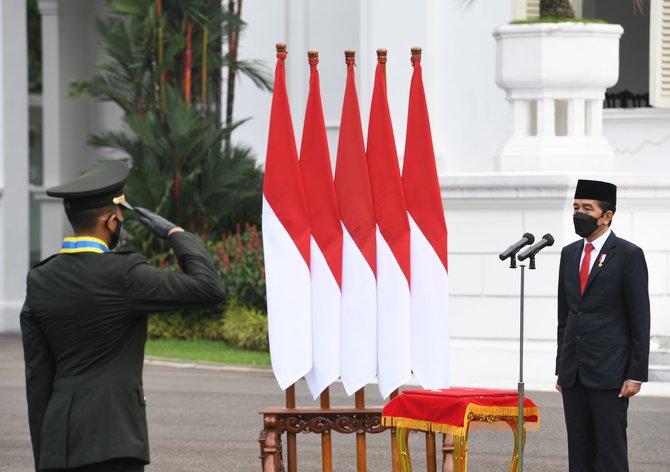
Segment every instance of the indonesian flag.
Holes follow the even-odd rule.
[[[263,203],[262,218],[267,297],[270,350],[273,370],[281,388],[285,389],[309,372],[312,366],[312,354],[310,300],[310,223],[304,195],[286,87],[284,60],[287,52],[278,45],[277,61],[269,130],[268,146],[263,187]]]
[[[385,71],[386,50],[377,50],[378,59],[371,105],[367,146],[367,157],[377,225],[377,254],[378,378],[380,391],[384,399],[411,377],[410,339],[410,232],[389,108],[387,98]]]
[[[300,166],[312,231],[310,259],[311,279],[312,349],[312,368],[306,376],[307,385],[314,398],[340,377],[340,311],[342,268],[342,229],[333,182],[325,124],[321,102],[319,74],[317,69],[318,59],[317,53],[310,51],[309,56],[310,72],[310,89],[307,102],[300,155]]]
[[[355,84],[354,69],[354,52],[348,50],[345,54],[347,66],[347,76],[339,137],[335,178],[335,187],[343,228],[341,323],[341,380],[346,391],[350,396],[375,378],[377,371],[377,321],[376,298],[376,227],[372,194],[365,153],[365,148]]]
[[[422,79],[421,51],[417,48],[412,50],[413,73],[410,90],[406,140],[402,180],[411,230],[411,322],[412,368],[416,377],[425,389],[449,388],[449,328],[447,306],[448,291],[447,252],[447,230],[438,180],[430,125]]]

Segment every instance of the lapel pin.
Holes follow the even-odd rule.
[[[599,257],[599,262],[598,267],[601,268],[602,268],[604,262],[606,257],[606,254],[601,254],[600,259]]]

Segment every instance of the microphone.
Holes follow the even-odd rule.
[[[518,260],[521,261],[534,256],[541,250],[545,247],[551,246],[555,243],[552,234],[546,233],[539,242],[535,244],[518,255]]]
[[[525,233],[521,239],[503,251],[499,256],[500,260],[504,260],[518,252],[521,248],[525,246],[533,243],[535,239],[532,233]]]

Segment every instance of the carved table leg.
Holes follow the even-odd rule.
[[[442,472],[453,472],[455,459],[454,452],[454,439],[453,435],[449,434],[443,434],[442,446],[443,458]]]
[[[408,442],[409,428],[396,427],[396,441],[399,459],[400,459],[401,472],[412,472],[411,460],[410,455]]]
[[[282,458],[281,433],[279,429],[279,421],[277,415],[268,415],[264,417],[264,428],[261,432],[259,437],[262,472],[284,472]]]
[[[454,472],[467,472],[467,436],[454,436],[454,463],[453,468]]]
[[[514,449],[509,471],[512,472],[518,472],[519,452],[518,444],[519,446],[518,435],[518,427],[516,418],[506,420],[511,429],[514,435]],[[525,426],[522,431],[521,448],[522,452],[525,447],[526,433]]]

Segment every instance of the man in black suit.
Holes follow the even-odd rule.
[[[607,472],[628,471],[626,426],[629,399],[639,391],[642,382],[647,381],[650,332],[650,305],[648,291],[648,274],[643,250],[616,235],[609,229],[616,209],[616,186],[607,182],[579,180],[575,194],[573,219],[576,233],[583,238],[563,248],[560,261],[558,288],[558,316],[556,373],[558,377],[556,388],[562,393],[568,440],[570,472],[592,471]]]
[[[124,200],[122,188],[128,176],[127,166],[108,160],[74,181],[48,190],[49,195],[64,199],[65,212],[77,236],[65,239],[60,254],[50,257],[33,268],[28,275],[26,299],[20,317],[24,351],[29,422],[36,470],[92,472],[105,471],[141,472],[150,459],[142,378],[144,347],[147,336],[147,314],[219,303],[224,297],[223,286],[199,238],[155,214],[143,209],[137,209],[141,222],[157,236],[170,240],[184,274],[158,270],[149,266],[145,258],[137,253],[109,252],[117,243],[123,220],[120,204],[132,209]]]

